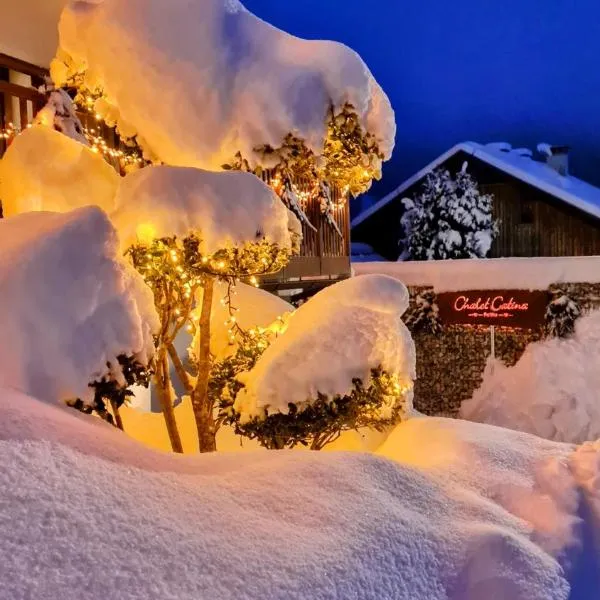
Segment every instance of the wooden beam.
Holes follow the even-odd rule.
[[[2,53],[0,53],[0,66],[29,75],[40,78],[46,77],[49,73],[48,69],[29,63]]]
[[[22,86],[4,81],[0,81],[0,93],[4,93],[5,95],[28,99],[35,103],[35,102],[39,100],[41,95],[36,89],[29,87]]]

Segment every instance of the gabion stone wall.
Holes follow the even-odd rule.
[[[468,326],[444,326],[437,317],[437,308],[435,304],[435,294],[431,288],[410,288],[411,302],[404,320],[411,331],[416,345],[417,363],[414,404],[416,409],[429,415],[457,416],[461,403],[472,396],[481,383],[484,369],[491,352],[489,328],[475,328]],[[522,355],[528,344],[542,339],[547,336],[545,327],[541,326],[537,331],[496,329],[495,336],[495,356],[508,365],[514,365]],[[600,284],[560,284],[549,287],[549,299],[565,295],[575,302],[583,312],[600,308]]]

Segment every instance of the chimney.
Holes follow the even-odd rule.
[[[550,146],[546,155],[546,163],[558,173],[562,176],[567,177],[569,174],[569,151],[571,149],[567,146]]]

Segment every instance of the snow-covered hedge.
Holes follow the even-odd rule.
[[[468,401],[464,402],[461,408],[461,417],[468,419],[533,433],[542,437],[558,441],[577,443],[600,438],[600,310],[576,320],[574,336],[564,339],[554,338],[529,345],[515,366],[509,367],[496,360],[488,363],[481,386]]]
[[[5,216],[38,210],[64,212],[86,205],[97,205],[108,213],[112,210],[120,178],[112,167],[99,155],[81,143],[47,126],[37,125],[20,133],[12,142],[0,163],[0,194]]]
[[[85,72],[83,85],[92,90],[102,89],[104,96],[94,107],[109,123],[116,123],[124,135],[134,137],[149,154],[168,164],[218,170],[239,152],[250,159],[256,146],[269,145],[277,148],[289,132],[304,139],[309,148],[318,152],[322,149],[326,131],[326,117],[331,106],[340,109],[347,103],[352,105],[364,130],[372,133],[385,160],[392,155],[395,132],[394,115],[388,99],[358,55],[340,43],[302,40],[283,32],[255,17],[237,0],[204,0],[200,2],[152,0],[86,0],[68,2],[59,24],[60,49],[51,70],[54,81],[60,85],[79,72]]]
[[[94,395],[89,383],[107,374],[107,362],[112,364],[111,376],[120,380],[117,356],[136,356],[141,363],[146,363],[154,350],[152,336],[158,325],[151,292],[137,273],[121,258],[116,233],[104,212],[95,207],[86,207],[67,213],[33,212],[0,220],[0,385],[13,388],[51,402],[55,402],[78,398],[89,402]]]

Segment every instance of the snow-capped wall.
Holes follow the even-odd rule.
[[[57,84],[62,84],[67,73],[64,61],[77,69],[87,69],[87,85],[103,87],[109,104],[97,108],[119,122],[120,129],[130,135],[137,133],[143,146],[166,164],[218,169],[239,151],[250,158],[255,147],[264,144],[279,145],[290,131],[303,138],[315,150],[322,148],[326,115],[331,104],[340,109],[346,101],[354,106],[364,128],[375,136],[386,159],[393,150],[395,131],[394,115],[387,97],[357,54],[340,43],[302,40],[276,29],[247,11],[238,0],[204,0],[200,2],[180,0],[88,0],[69,3],[62,14],[59,28],[60,40],[59,60],[53,61],[52,74]]]
[[[116,197],[116,208],[110,217],[118,231],[123,249],[138,241],[169,236],[184,237],[193,232],[200,232],[202,253],[211,253],[223,248],[264,239],[281,247],[292,249],[291,231],[298,230],[297,219],[285,206],[272,189],[252,174],[234,171],[226,172],[211,172],[193,168],[162,166],[150,166],[127,175],[122,181]]]
[[[16,136],[0,162],[0,197],[6,217],[24,212],[41,210],[63,212],[86,205],[96,205],[108,212],[112,210],[115,196],[120,179],[112,167],[100,156],[81,143],[47,126],[36,125]]]
[[[353,378],[360,378],[365,384],[369,381],[372,369],[380,367],[410,384],[415,377],[415,347],[409,332],[400,319],[408,305],[408,292],[404,285],[389,277],[375,275],[349,279],[326,288],[300,307],[287,321],[287,328],[269,347],[261,357],[252,371],[244,376],[246,386],[237,397],[236,408],[244,415],[252,415],[267,407],[273,412],[288,413],[290,403],[301,405],[317,397],[317,391],[332,397],[351,393]]]
[[[153,353],[152,333],[159,327],[151,292],[142,279],[120,256],[116,233],[105,214],[97,207],[86,207],[67,213],[32,212],[0,220],[0,385],[20,390],[52,403],[75,398],[89,399],[93,392],[87,385],[107,372],[107,360],[116,365],[118,355],[138,355],[142,363]]]
[[[353,264],[353,270],[356,275],[371,274],[383,274],[396,278],[409,287],[433,287],[437,293],[466,290],[504,289],[545,290],[552,284],[559,283],[600,283],[600,256],[583,256],[581,257],[550,257],[479,259],[446,260],[432,261],[366,262]]]

